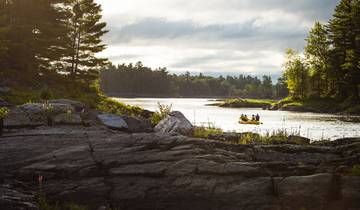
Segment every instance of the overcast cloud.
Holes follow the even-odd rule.
[[[201,72],[211,74],[237,74],[241,73],[250,74],[268,74],[275,75],[280,74],[285,50],[290,47],[301,51],[304,46],[307,33],[315,21],[327,22],[339,0],[203,0],[127,0],[123,1],[115,0],[96,0],[102,4],[104,19],[107,23],[109,32],[104,39],[109,48],[101,54],[109,58],[114,63],[125,63],[141,61],[146,65],[154,68],[161,67],[167,67],[170,72]]]

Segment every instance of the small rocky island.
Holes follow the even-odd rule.
[[[4,120],[5,131],[0,140],[0,207],[5,210],[20,210],[37,209],[36,196],[41,191],[49,201],[75,203],[93,210],[117,209],[122,210],[130,209],[203,210],[207,209],[232,210],[238,209],[251,210],[356,210],[360,209],[360,177],[351,173],[352,167],[360,162],[360,139],[340,139],[335,141],[294,144],[290,140],[280,144],[236,144],[229,141],[233,136],[212,136],[212,140],[191,137],[193,126],[180,112],[173,112],[154,127],[144,112],[144,117],[120,116],[95,111],[76,101],[64,100],[53,100],[48,102],[53,106],[53,126],[48,126],[48,120],[42,113],[41,104],[28,104],[13,108]]]

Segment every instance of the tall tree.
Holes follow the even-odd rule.
[[[308,81],[308,70],[302,59],[299,54],[299,53],[291,49],[289,49],[286,53],[287,59],[286,57],[286,61],[284,65],[285,69],[285,76],[287,79],[287,83],[290,95],[292,97],[295,99],[305,99],[307,95]]]
[[[58,50],[65,46],[61,44],[63,37],[66,37],[66,31],[63,22],[65,18],[60,8],[61,0],[3,0],[2,3],[6,6],[2,15],[2,20],[5,20],[6,33],[5,38],[7,42],[6,60],[2,62],[8,71],[7,77],[17,81],[22,81],[18,84],[34,84],[46,74],[52,70],[53,61],[59,60],[62,55]]]
[[[72,8],[72,15],[69,26],[69,37],[71,41],[68,47],[68,57],[64,60],[68,63],[67,70],[69,74],[74,80],[86,82],[90,82],[98,78],[99,70],[102,67],[107,64],[107,59],[96,57],[96,54],[104,50],[105,46],[102,42],[101,37],[107,32],[104,28],[106,27],[106,23],[101,21],[102,16],[101,13],[101,6],[92,0],[73,0],[71,4]]]
[[[305,48],[305,55],[307,63],[310,69],[310,73],[311,95],[320,98],[324,96],[328,96],[329,92],[328,90],[329,72],[328,63],[329,57],[330,45],[326,28],[322,23],[316,22],[314,26],[310,31],[308,36],[306,40],[307,44]]]
[[[335,55],[331,61],[334,69],[337,71],[337,75],[339,79],[338,83],[339,85],[338,95],[355,102],[359,101],[360,70],[360,0],[342,0],[335,9],[335,13],[329,24],[329,30],[333,48],[332,54]]]

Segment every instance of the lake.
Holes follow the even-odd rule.
[[[113,98],[121,102],[132,105],[136,105],[151,111],[156,111],[158,102],[162,104],[172,104],[172,110],[181,112],[194,124],[207,126],[210,124],[220,128],[225,131],[248,132],[252,132],[265,134],[280,130],[284,130],[291,134],[297,134],[315,140],[328,139],[332,140],[347,137],[360,137],[360,123],[346,122],[341,121],[337,115],[312,113],[305,113],[282,111],[271,111],[254,108],[224,108],[213,106],[205,106],[208,104],[214,103],[214,99],[160,98]],[[254,114],[259,114],[263,123],[262,125],[240,125],[238,121],[240,114],[245,114],[250,117]]]

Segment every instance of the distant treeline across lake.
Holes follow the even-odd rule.
[[[256,77],[241,75],[237,76],[217,77],[205,76],[201,74],[194,76],[188,72],[181,75],[169,74],[166,68],[159,68],[154,70],[148,67],[143,66],[141,62],[135,64],[112,66],[101,71],[101,87],[104,92],[112,95],[121,96],[142,96],[165,97],[240,97],[263,98],[282,98],[288,95],[287,87],[282,78],[279,79],[276,84],[273,84],[271,77],[265,75],[260,79]]]

